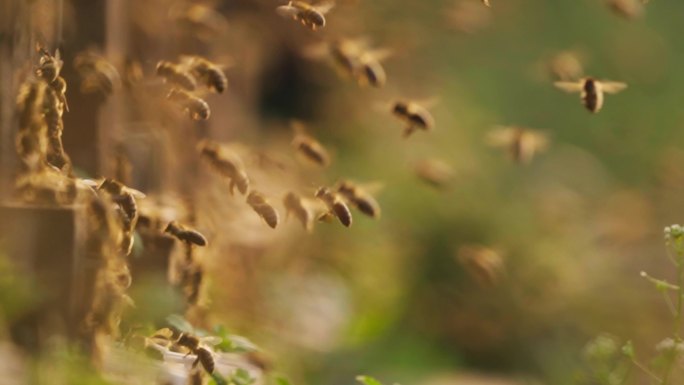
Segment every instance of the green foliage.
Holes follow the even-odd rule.
[[[258,346],[245,337],[228,333],[227,329],[222,325],[216,325],[213,329],[213,335],[221,338],[221,343],[214,346],[215,349],[224,352],[245,353],[259,350]]]
[[[356,377],[356,380],[360,382],[365,385],[383,385],[380,381],[372,377],[364,375],[360,375]]]

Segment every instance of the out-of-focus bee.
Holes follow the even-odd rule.
[[[123,226],[124,236],[121,247],[127,256],[132,250],[134,240],[133,231],[137,223],[138,215],[138,211],[136,199],[142,199],[146,195],[139,191],[126,186],[120,182],[115,180],[106,178],[101,183],[97,189],[107,192],[111,198],[121,209],[121,221]]]
[[[550,58],[547,64],[548,70],[552,76],[561,81],[574,81],[578,79],[582,76],[584,71],[582,61],[580,56],[578,53],[571,51],[561,51]]]
[[[45,81],[35,80],[28,80],[22,84],[19,90],[16,103],[19,123],[19,129],[16,135],[16,140],[15,144],[17,153],[28,171],[35,171],[44,166],[48,150],[47,129],[43,116],[44,110],[44,101],[48,86]]]
[[[154,335],[146,340],[146,345],[151,343],[166,349],[175,350],[179,347],[190,353],[194,354],[197,358],[193,364],[193,368],[200,364],[210,374],[214,372],[215,366],[215,362],[213,353],[208,345],[215,345],[221,342],[221,338],[213,336],[199,337],[187,331],[181,332],[174,331],[166,327],[155,332]]]
[[[69,111],[69,109],[66,96],[67,86],[65,79],[60,76],[58,76],[54,81],[50,83],[50,86],[55,92],[59,103],[54,107],[59,110],[60,117],[64,110]]]
[[[286,212],[286,219],[292,213],[296,219],[300,222],[305,229],[309,232],[313,231],[313,218],[314,214],[304,198],[293,192],[289,192],[284,196],[283,202]]]
[[[509,153],[510,158],[516,163],[525,164],[529,163],[537,153],[545,150],[548,146],[548,140],[545,135],[537,131],[520,127],[498,127],[487,135],[487,142],[490,146],[502,148],[506,149]]]
[[[207,102],[200,98],[184,90],[173,88],[167,95],[167,99],[180,105],[188,114],[191,119],[196,120],[207,120],[210,116],[211,111]]]
[[[340,222],[346,227],[350,227],[352,224],[352,216],[349,208],[340,195],[326,187],[321,187],[315,192],[315,197],[321,200],[326,206],[328,211],[319,217],[319,220],[324,220],[331,216],[337,217]]]
[[[492,16],[489,7],[483,7],[475,2],[474,0],[456,0],[451,8],[446,10],[445,14],[448,25],[460,32],[468,34],[472,34],[484,29],[491,24]]]
[[[274,207],[270,204],[263,194],[253,190],[249,194],[246,199],[247,204],[272,228],[275,229],[279,222],[279,217],[278,213]]]
[[[385,84],[387,79],[385,70],[381,63],[381,61],[391,54],[389,50],[378,50],[374,51],[366,51],[361,54],[358,59],[359,66],[356,75],[357,80],[362,86],[367,84],[377,88],[383,87]]]
[[[481,285],[486,287],[496,285],[503,273],[504,265],[503,260],[500,254],[494,250],[480,245],[463,245],[457,251],[456,256],[457,260],[461,263],[469,274]]]
[[[201,40],[206,41],[219,35],[226,31],[228,27],[228,23],[223,15],[207,5],[197,3],[189,4],[180,3],[169,10],[169,17],[176,22],[182,29],[186,30]]]
[[[222,149],[219,144],[211,141],[206,140],[201,142],[198,146],[201,156],[220,174],[230,179],[230,193],[233,194],[235,186],[242,195],[246,194],[249,187],[249,181],[242,162],[238,155],[232,152]]]
[[[58,77],[63,66],[63,62],[60,57],[60,53],[58,49],[53,57],[45,48],[40,45],[37,45],[36,48],[40,55],[39,64],[35,74],[49,83],[51,83]]]
[[[426,107],[413,101],[401,100],[397,100],[391,104],[391,112],[398,118],[405,122],[407,125],[402,135],[407,138],[416,130],[430,131],[435,125],[433,116]]]
[[[223,93],[228,86],[228,80],[222,68],[218,65],[202,57],[196,56],[183,56],[181,61],[185,67],[187,67],[191,74],[209,89],[218,93]]]
[[[593,113],[596,113],[600,111],[603,105],[604,99],[604,93],[615,94],[627,88],[627,84],[619,82],[599,80],[589,77],[585,77],[576,82],[558,81],[553,84],[558,88],[569,93],[580,92],[582,102],[586,109]]]
[[[328,152],[322,144],[314,138],[306,133],[306,127],[300,122],[294,120],[291,124],[294,131],[294,138],[292,142],[293,147],[296,149],[298,154],[309,162],[321,167],[327,167],[330,163],[330,157]]]
[[[290,18],[301,23],[301,24],[314,31],[321,28],[325,27],[326,23],[325,15],[334,7],[334,2],[329,1],[314,5],[301,1],[289,1],[287,5],[280,6],[276,8],[276,12],[283,17]]]
[[[608,0],[607,4],[611,11],[617,15],[630,20],[636,19],[642,16],[644,11],[644,7],[643,5],[647,1],[631,0]]]
[[[164,79],[164,81],[173,85],[178,86],[186,90],[191,91],[195,90],[197,86],[197,81],[193,75],[189,73],[183,65],[167,61],[161,61],[157,63],[156,74]]]
[[[313,59],[330,58],[335,67],[342,76],[347,77],[352,77],[362,86],[369,85],[379,88],[385,85],[386,81],[386,74],[381,62],[391,55],[391,50],[385,49],[368,49],[368,40],[364,38],[349,39],[351,38],[341,38],[328,43],[318,44],[307,47],[304,51],[304,55]]]
[[[203,383],[203,378],[202,371],[198,370],[197,368],[193,368],[193,369],[189,374],[188,381],[188,385],[202,385]]]
[[[206,237],[198,231],[185,226],[175,221],[169,222],[169,223],[164,231],[167,233],[172,235],[181,241],[186,243],[195,245],[200,246],[206,246],[208,243]]]
[[[491,7],[489,0],[481,0],[484,5],[488,7]]]
[[[92,52],[81,52],[74,58],[74,66],[81,77],[81,84],[80,88],[81,92],[86,94],[95,93],[99,93],[105,96],[109,95],[115,90],[121,87],[121,78],[117,70],[112,64],[102,57]]]
[[[431,159],[425,159],[417,163],[415,167],[416,175],[423,181],[435,188],[440,189],[447,189],[451,184],[454,177],[454,172],[452,167],[447,163],[438,159],[433,158]]]
[[[341,180],[336,186],[336,190],[341,195],[351,204],[364,214],[372,218],[377,219],[380,217],[381,211],[380,206],[376,199],[371,194],[368,190],[360,185],[348,180]]]

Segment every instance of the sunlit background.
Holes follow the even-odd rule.
[[[340,0],[326,15],[327,25],[316,32],[277,14],[278,0],[197,0],[223,17],[215,31],[184,24],[177,13],[192,2],[168,0],[114,0],[4,1],[0,3],[15,18],[3,17],[2,55],[2,99],[3,233],[0,290],[4,360],[16,359],[18,378],[31,378],[30,354],[14,352],[16,321],[30,318],[38,295],[31,273],[14,267],[13,261],[33,260],[32,252],[58,241],[49,228],[28,228],[43,215],[15,210],[19,199],[13,193],[15,121],[11,117],[22,72],[39,63],[32,43],[41,39],[49,50],[61,49],[69,108],[64,114],[64,144],[78,178],[116,177],[115,154],[124,153],[133,166],[128,185],[148,195],[138,202],[142,213],[162,206],[206,235],[210,245],[196,250],[206,272],[200,304],[189,310],[178,293],[169,288],[165,263],[148,262],[158,252],[137,232],[129,262],[134,282],[128,291],[136,305],[124,313],[116,342],[161,327],[166,316],[182,312],[198,328],[209,330],[219,325],[256,343],[269,362],[269,373],[285,376],[294,384],[350,385],[360,373],[374,376],[386,384],[418,385],[591,384],[647,383],[648,377],[635,368],[625,383],[586,379],[586,343],[605,332],[621,344],[630,339],[645,362],[654,354],[656,344],[671,334],[672,319],[662,295],[639,272],[674,281],[675,270],[667,259],[662,229],[684,217],[684,51],[681,43],[684,1],[651,0],[632,19],[616,13],[602,0],[492,0],[490,9],[477,0]],[[383,212],[377,221],[355,212],[352,227],[320,222],[308,234],[292,216],[286,219],[281,197],[290,190],[312,198],[319,185],[333,186],[342,177],[371,185]],[[200,93],[212,109],[209,120],[198,122],[164,99],[168,88],[154,72],[159,60],[177,61],[179,55],[200,55],[224,66],[229,85],[225,94]],[[253,188],[265,193],[279,212],[281,224],[273,231],[198,157],[197,144],[208,137],[241,154]],[[340,38],[366,38],[370,46],[390,50],[383,62],[388,84],[381,88],[363,86],[336,70],[330,57],[311,55],[315,48]],[[581,62],[586,76],[628,83],[626,91],[606,97],[602,111],[593,115],[582,106],[579,94],[568,94],[554,88],[553,58],[570,51]],[[108,96],[83,94],[73,59],[87,48],[101,54],[119,70],[123,85]],[[514,163],[505,149],[488,146],[487,137],[498,126],[521,126],[544,134],[549,144],[527,164]],[[300,163],[292,146],[291,119],[301,120],[331,154],[331,166],[325,170]],[[434,129],[402,138],[403,123],[390,113],[390,104],[398,98],[426,102],[436,122]],[[416,170],[425,159],[438,159],[450,168],[444,184],[436,187],[420,179]],[[463,255],[474,248],[494,254],[493,267],[473,271]],[[19,251],[9,245],[17,234],[43,246]],[[184,254],[178,242],[172,254]],[[137,64],[144,77],[131,73]]]

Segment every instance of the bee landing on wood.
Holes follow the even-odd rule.
[[[591,77],[587,77],[575,82],[561,81],[553,83],[556,87],[566,92],[572,93],[579,92],[582,103],[589,112],[596,113],[600,111],[604,102],[604,94],[615,94],[620,92],[627,88],[627,84],[619,82],[601,80],[597,80]]]
[[[276,8],[276,12],[281,16],[287,18],[300,22],[300,23],[313,31],[325,27],[326,23],[325,15],[334,7],[334,2],[330,1],[314,5],[301,1],[289,1],[287,5],[280,6]]]

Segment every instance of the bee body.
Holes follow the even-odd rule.
[[[164,79],[166,82],[182,88],[189,91],[194,91],[197,87],[197,83],[196,79],[181,66],[175,63],[167,61],[161,61],[157,63],[156,74]]]
[[[184,66],[188,68],[190,72],[195,78],[200,80],[206,87],[218,93],[223,93],[228,86],[228,79],[220,66],[204,58],[197,56],[192,56],[184,58]]]
[[[324,202],[328,209],[328,213],[338,218],[339,221],[346,227],[350,227],[352,224],[352,217],[351,212],[345,202],[341,199],[339,195],[326,187],[321,187],[316,192],[315,196],[323,202]]]
[[[256,191],[251,191],[247,197],[246,201],[249,206],[268,224],[268,226],[274,229],[276,228],[279,222],[279,217],[278,213],[275,209],[267,200],[262,194]]]
[[[203,141],[199,147],[201,156],[219,173],[230,179],[230,193],[233,194],[236,187],[241,194],[246,194],[249,188],[249,179],[244,169],[243,163],[237,155],[222,150],[218,143],[207,141]]]
[[[331,9],[334,3],[330,2],[315,6],[302,1],[291,1],[286,5],[280,6],[276,8],[277,13],[284,17],[290,18],[300,23],[306,27],[314,31],[325,26],[326,22],[325,14]]]
[[[624,90],[627,86],[625,83],[599,80],[589,77],[587,77],[575,82],[560,81],[554,83],[556,87],[567,92],[580,92],[580,96],[582,103],[587,110],[593,113],[598,113],[602,108],[604,101],[605,93],[614,94]]]
[[[166,98],[180,105],[188,114],[191,119],[196,120],[207,120],[210,116],[211,113],[209,105],[202,99],[196,96],[195,96],[184,90],[173,88],[168,94]]]
[[[175,237],[181,241],[190,244],[200,246],[206,246],[208,243],[207,239],[199,231],[192,229],[180,224],[175,221],[171,221],[166,227],[165,232]]]
[[[286,215],[292,213],[307,231],[313,231],[313,221],[312,214],[308,207],[305,204],[303,198],[296,194],[292,192],[288,192],[284,198],[283,203],[286,210]]]
[[[337,192],[361,212],[370,217],[376,219],[380,217],[381,210],[380,206],[375,198],[361,187],[350,181],[341,181],[338,185]]]
[[[398,118],[407,123],[407,126],[403,132],[404,137],[408,137],[417,129],[428,131],[434,127],[434,119],[431,113],[424,107],[414,102],[408,101],[396,101],[392,107],[392,113]]]

